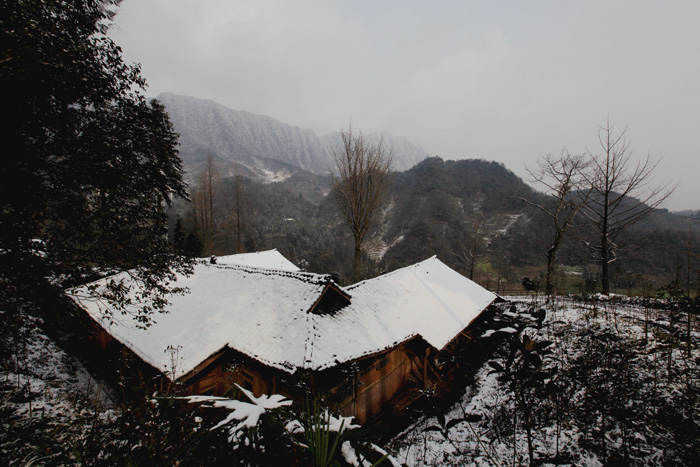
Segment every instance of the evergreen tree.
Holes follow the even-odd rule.
[[[164,205],[174,196],[187,197],[176,134],[162,105],[156,101],[147,102],[142,93],[146,85],[138,66],[123,63],[120,48],[105,35],[120,0],[0,0],[0,91],[3,103],[0,113],[4,150],[0,168],[0,282],[20,292],[24,286],[41,282],[47,272],[64,279],[64,287],[84,280],[86,272],[101,270],[129,270],[147,297],[161,299],[169,290],[161,284],[176,271],[187,272],[190,264],[174,254],[168,243]],[[124,284],[112,284],[111,298],[124,304]],[[156,310],[164,305],[163,300],[156,300]]]
[[[194,232],[190,232],[187,236],[185,240],[184,247],[184,254],[189,257],[194,258],[201,257],[203,253],[203,243],[200,237]]]
[[[182,218],[178,215],[174,229],[173,236],[173,245],[175,252],[181,254],[184,252],[185,244],[185,236]]]

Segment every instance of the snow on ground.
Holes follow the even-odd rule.
[[[5,392],[21,392],[23,401],[17,405],[18,412],[34,415],[61,417],[69,413],[75,405],[84,403],[95,404],[98,408],[110,407],[112,403],[109,393],[101,384],[95,381],[79,361],[65,352],[40,330],[35,319],[31,319],[30,324],[21,330],[23,335],[15,343],[15,352],[9,366],[0,367],[0,378]]]
[[[504,215],[502,219],[505,221],[505,225],[504,225],[499,229],[495,231],[495,233],[503,235],[507,234],[509,229],[517,222],[522,218],[527,219],[525,215],[521,213],[519,214],[510,214]]]
[[[698,465],[700,438],[700,357],[697,343],[700,339],[697,318],[691,321],[691,358],[687,357],[685,314],[661,310],[619,297],[583,302],[561,300],[545,305],[533,297],[512,297],[513,306],[505,303],[491,332],[481,337],[528,343],[551,343],[551,354],[544,355],[542,367],[546,372],[545,382],[553,381],[566,388],[560,397],[539,401],[541,394],[532,393],[528,401],[532,408],[532,447],[539,465]],[[27,316],[12,318],[0,311],[0,323],[5,331],[0,342],[0,464],[54,463],[71,458],[72,448],[88,435],[97,418],[112,417],[110,398],[75,359],[68,355],[40,330],[41,321]],[[476,466],[528,465],[528,442],[523,420],[523,409],[514,399],[511,385],[501,380],[498,365],[506,366],[504,354],[496,354],[479,370],[460,401],[439,417],[423,416],[385,447],[399,464],[414,467],[453,465]],[[537,318],[540,309],[546,309],[546,318],[541,326]],[[562,417],[555,416],[558,409],[565,410]],[[604,404],[602,408],[592,405],[591,401]]]
[[[372,239],[368,244],[367,248],[367,253],[376,261],[381,261],[388,250],[392,248],[404,240],[404,236],[400,235],[394,239],[388,244],[384,242],[380,239]]]
[[[578,376],[569,370],[586,359],[591,347],[602,346],[605,357],[621,362],[622,372],[614,373],[615,365],[594,360],[590,377],[600,376],[600,385],[613,388],[603,397],[622,396],[621,406],[628,419],[620,422],[596,407],[584,407],[595,415],[602,413],[600,420],[587,421],[577,412],[595,396],[595,388],[584,385],[573,394],[562,393],[558,406],[570,411],[561,417],[559,424],[551,422],[551,414],[558,407],[538,402],[536,398],[529,399],[535,426],[532,433],[535,458],[544,465],[579,465],[594,466],[607,464],[593,450],[603,444],[603,455],[608,455],[611,462],[622,457],[632,465],[686,465],[688,448],[676,444],[684,436],[683,429],[654,425],[664,417],[665,403],[692,389],[697,395],[700,385],[699,358],[684,358],[684,343],[680,340],[665,348],[664,339],[675,334],[666,332],[669,315],[631,302],[593,301],[588,303],[561,301],[546,306],[531,297],[515,297],[517,306],[501,314],[503,328],[484,333],[483,338],[516,331],[510,326],[515,315],[520,315],[519,340],[530,339],[534,342],[552,341],[552,354],[543,358],[542,368],[550,372],[545,382],[553,381],[562,386],[568,377],[573,381]],[[401,464],[411,467],[453,465],[468,466],[527,465],[529,461],[527,437],[523,421],[523,405],[517,405],[507,383],[498,380],[502,373],[487,363],[476,373],[474,386],[468,388],[460,401],[444,414],[444,419],[424,416],[394,439],[387,448]],[[547,309],[547,319],[540,329],[527,310]],[[621,376],[629,378],[629,398],[614,389]],[[660,417],[647,416],[647,404],[659,406]],[[597,439],[596,423],[608,429],[601,440]],[[658,397],[652,401],[646,386],[658,391]],[[678,380],[666,387],[649,381],[667,381]],[[696,343],[700,337],[696,323],[693,329],[693,339]],[[634,354],[619,356],[620,349],[635,350]],[[513,417],[517,417],[517,432],[513,443]],[[489,361],[506,365],[505,360],[495,357]],[[616,381],[605,381],[608,369]],[[682,334],[686,328],[679,323],[676,335]],[[537,416],[550,421],[537,425]],[[691,440],[691,449],[698,449],[697,440]],[[608,410],[620,410],[612,401]],[[675,407],[681,414],[687,408]],[[673,454],[674,445],[680,454]],[[640,412],[644,418],[638,423]]]
[[[0,461],[11,452],[14,457],[25,456],[26,461],[34,460],[43,463],[52,463],[53,456],[60,455],[55,450],[47,448],[43,440],[50,437],[53,443],[58,443],[57,449],[69,452],[74,442],[88,427],[85,420],[112,416],[112,398],[103,385],[94,380],[78,360],[66,353],[40,330],[41,320],[27,316],[9,322],[7,314],[3,312],[2,323],[4,327],[2,364],[0,368]]]
[[[404,239],[403,235],[398,236],[388,243],[384,241],[389,226],[389,222],[381,222],[377,232],[373,233],[370,238],[366,239],[363,245],[363,249],[374,261],[378,262],[382,260],[387,251],[395,246]],[[391,201],[383,208],[379,216],[380,219],[388,219],[395,207],[394,201]]]

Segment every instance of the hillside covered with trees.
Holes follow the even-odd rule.
[[[554,233],[546,215],[532,204],[553,204],[553,199],[533,188],[501,164],[482,160],[446,161],[433,156],[404,172],[394,173],[387,198],[363,248],[365,277],[402,267],[435,255],[447,264],[490,289],[520,291],[523,277],[539,279],[544,287],[547,251]],[[311,271],[338,272],[347,284],[352,276],[352,240],[332,196],[328,177],[297,170],[287,178],[275,183],[259,183],[242,176],[222,177],[217,171],[217,161],[210,159],[214,175],[210,183],[195,174],[193,205],[178,204],[171,214],[171,224],[180,216],[184,235],[193,234],[207,239],[202,229],[205,219],[212,218],[216,228],[208,234],[208,245],[196,251],[204,256],[226,254],[239,251],[238,243],[246,251],[276,248],[296,263]],[[611,265],[613,288],[620,293],[633,289],[641,293],[642,287],[657,289],[674,281],[684,282],[688,277],[688,242],[697,240],[697,232],[689,231],[689,219],[662,209],[654,209],[648,216],[621,234],[628,246]],[[599,266],[586,246],[597,239],[583,213],[578,213],[562,244],[556,264],[558,290],[562,292],[598,292]],[[644,206],[635,198],[627,198],[623,207]],[[695,288],[697,274],[690,270],[691,282]],[[240,219],[240,229],[230,228]],[[697,260],[690,251],[691,264]]]

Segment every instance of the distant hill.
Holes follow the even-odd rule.
[[[474,242],[475,234],[484,251],[500,237],[506,235],[513,239],[518,232],[540,217],[539,212],[523,203],[519,198],[535,198],[540,196],[511,171],[501,164],[483,160],[473,160],[445,161],[437,156],[425,160],[411,169],[396,175],[390,205],[384,216],[385,223],[381,236],[375,236],[375,241],[387,250],[382,255],[389,269],[410,263],[418,257],[436,254],[453,267],[459,270],[465,269],[458,257],[461,249]],[[526,250],[536,251],[535,244]]]
[[[452,267],[467,274],[469,252],[475,248],[482,277],[488,277],[495,272],[504,280],[518,285],[523,275],[538,275],[543,271],[546,252],[552,237],[552,220],[540,210],[524,202],[524,198],[543,205],[553,201],[542,193],[536,191],[502,164],[483,160],[446,161],[434,156],[407,171],[397,174],[390,204],[383,217],[381,226],[372,238],[377,248],[367,252],[383,263],[383,269],[391,270],[435,254]],[[638,288],[643,281],[654,281],[657,287],[672,280],[687,269],[688,220],[662,209],[657,209],[641,222],[625,230],[617,239],[621,246],[618,259],[612,263],[614,287],[626,288],[631,283]],[[599,242],[597,233],[587,228],[588,221],[581,214],[565,239],[557,258],[559,264],[568,266],[576,275],[570,279],[580,281],[595,292],[599,264],[583,244]],[[641,201],[629,197],[623,207],[631,211]]]
[[[542,197],[502,164],[481,160],[444,161],[437,156],[425,160],[408,170],[394,174],[389,198],[377,218],[376,228],[369,233],[364,248],[373,272],[391,270],[408,265],[435,255],[455,269],[465,272],[466,266],[459,253],[477,239],[481,256],[498,247],[503,264],[524,264],[538,262],[545,247],[547,235],[527,235],[535,227],[546,228],[539,212],[518,198]],[[299,170],[273,183],[247,178],[243,181],[248,213],[246,223],[246,245],[249,250],[277,248],[297,264],[307,263],[310,270],[323,273],[340,272],[349,277],[351,241],[350,233],[329,191],[329,176]],[[216,200],[221,216],[222,231],[216,237],[218,255],[234,252],[232,233],[226,230],[225,217],[234,210],[233,201],[236,195],[235,178],[229,177],[223,180]],[[192,214],[181,210],[184,217]],[[524,248],[520,241],[529,243]]]
[[[538,277],[544,272],[546,252],[552,237],[551,220],[538,209],[524,202],[523,198],[542,204],[549,201],[545,195],[536,191],[501,163],[471,159],[451,161],[432,156],[402,172],[395,172],[389,198],[379,214],[376,226],[367,236],[364,246],[366,277],[403,267],[436,255],[449,266],[493,290],[502,292],[504,286],[521,293],[523,276]],[[276,248],[297,265],[310,271],[325,273],[338,272],[346,284],[352,268],[352,237],[331,195],[328,175],[301,169],[289,162],[252,157],[242,174],[244,178],[245,205],[243,243],[247,251]],[[613,290],[619,290],[651,283],[657,288],[677,278],[687,263],[688,220],[660,208],[642,222],[627,230],[619,240],[633,239],[612,265]],[[581,215],[558,251],[557,263],[562,266],[562,290],[597,292],[599,265],[584,244],[598,242],[595,232],[585,228],[587,222]],[[233,236],[231,213],[235,210],[236,180],[221,169],[221,158],[215,161],[223,178],[216,201],[218,231],[214,238],[214,255],[236,253],[237,240]],[[196,224],[190,207],[179,210],[189,230]],[[624,209],[640,202],[630,197]]]
[[[340,133],[334,133],[320,137],[310,130],[305,130],[286,124],[268,116],[254,114],[243,110],[233,110],[213,101],[163,92],[157,97],[166,107],[176,131],[180,134],[181,156],[186,169],[195,169],[204,162],[209,155],[215,158],[224,169],[224,173],[231,173],[234,163],[245,169],[247,176],[264,182],[279,175],[288,176],[298,168],[319,174],[326,174],[333,163],[332,148],[340,146]],[[383,134],[385,147],[393,152],[394,170],[406,170],[427,156],[425,151],[404,138]],[[377,138],[376,134],[365,136]]]

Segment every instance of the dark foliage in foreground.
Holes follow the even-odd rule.
[[[3,103],[0,113],[0,125],[3,129],[3,153],[0,164],[0,284],[4,292],[0,302],[10,307],[12,296],[32,297],[51,293],[49,286],[60,289],[115,270],[129,270],[150,297],[161,297],[168,288],[163,286],[175,271],[187,272],[189,263],[171,252],[168,242],[164,205],[174,196],[187,197],[175,134],[164,107],[155,101],[148,103],[141,93],[146,85],[138,66],[123,63],[120,48],[104,35],[120,1],[82,0],[78,1],[2,0],[0,4],[0,41],[3,45],[0,60],[0,91]],[[113,283],[111,299],[123,304],[126,295],[122,285]]]

